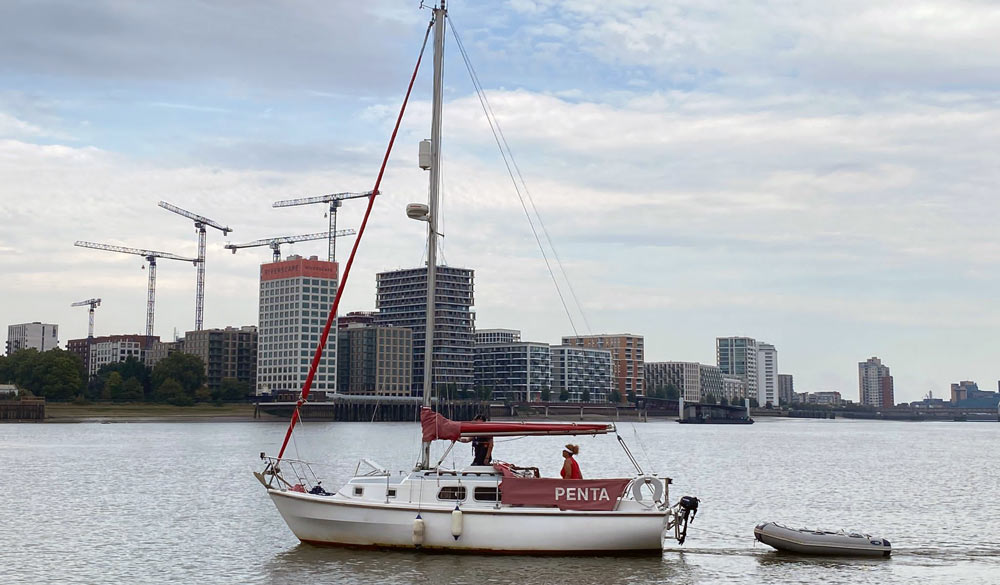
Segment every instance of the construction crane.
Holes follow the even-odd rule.
[[[223,232],[224,236],[233,230],[227,226],[223,226],[216,222],[205,217],[185,210],[163,201],[157,204],[162,208],[192,220],[198,234],[198,257],[196,291],[195,318],[195,330],[201,330],[203,326],[203,319],[205,276],[206,238],[206,226],[215,228]]]
[[[202,260],[195,258],[188,258],[169,253],[143,249],[136,249],[119,246],[81,241],[76,241],[75,246],[143,256],[149,264],[146,327],[146,342],[153,334],[155,298],[156,264],[157,258],[176,260],[191,262],[197,266]]]
[[[101,298],[93,298],[83,301],[75,302],[70,305],[74,307],[81,306],[89,306],[89,318],[88,339],[92,339],[94,331],[94,320],[96,307],[100,306],[101,302]]]
[[[337,210],[342,204],[343,200],[373,196],[371,191],[360,193],[356,193],[344,192],[311,197],[278,201],[273,204],[274,208],[295,206],[319,203],[329,203],[328,215],[329,219],[328,238],[329,241],[328,260],[335,263]]]
[[[231,250],[234,255],[238,249],[251,247],[268,246],[273,250],[273,261],[277,262],[281,259],[280,249],[280,245],[304,241],[324,239],[328,238],[329,234],[325,232],[306,234],[294,236],[287,236],[261,239],[242,244],[226,244],[225,248]],[[333,237],[339,237],[357,234],[355,229],[345,229],[333,232]]]

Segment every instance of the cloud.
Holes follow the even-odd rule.
[[[411,46],[420,41],[417,23],[425,18],[419,11],[394,11],[358,4],[350,10],[337,9],[319,1],[267,3],[224,2],[208,4],[192,0],[142,5],[101,0],[84,4],[66,1],[46,2],[16,1],[0,5],[0,56],[0,70],[26,75],[44,75],[131,83],[206,82],[256,89],[284,89],[292,87],[355,93],[373,91],[397,78],[408,67],[385,57],[401,46]],[[350,56],[361,51],[385,64],[382,75],[369,75],[371,65]]]
[[[996,9],[989,4],[857,2],[801,7],[773,4],[619,2],[613,19],[601,2],[514,1],[500,7],[453,3],[452,11],[532,195],[594,332],[630,331],[647,335],[647,358],[713,360],[714,336],[740,332],[776,343],[799,388],[822,386],[831,370],[851,382],[857,361],[882,353],[901,380],[997,375],[981,347],[995,348],[988,308],[999,286],[1000,245],[994,242],[1000,107],[995,79],[1000,57],[992,45]],[[1,316],[9,322],[44,320],[64,323],[65,337],[82,335],[87,322],[68,303],[92,296],[104,296],[98,329],[139,332],[143,324],[146,280],[141,258],[73,248],[76,238],[194,255],[193,227],[155,206],[162,199],[233,226],[232,242],[325,230],[324,206],[271,209],[274,200],[371,188],[427,13],[380,4],[364,5],[358,17],[317,3],[251,5],[245,9],[184,3],[150,7],[101,2],[92,5],[30,3],[0,7],[0,98],[0,267],[8,285]],[[477,319],[480,326],[522,328],[526,339],[554,342],[570,328],[481,111],[456,60],[449,63],[446,80],[443,246],[448,263],[477,269]],[[423,227],[403,215],[404,204],[426,198],[427,175],[416,166],[416,143],[429,135],[426,69],[402,126],[345,301],[345,310],[373,309],[375,272],[421,264]],[[220,234],[209,234],[206,314],[209,327],[255,322],[257,270],[271,255],[267,247],[229,253]],[[158,274],[157,333],[167,336],[193,322],[193,268],[164,261]],[[342,207],[338,227],[357,227],[364,207],[359,201]],[[286,246],[283,253],[325,254],[325,241]],[[587,328],[567,290],[563,291],[578,330]],[[353,238],[337,243],[342,260]],[[914,339],[936,357],[921,356]]]
[[[532,7],[533,18],[517,30],[527,43],[544,42],[546,25],[557,24],[573,29],[573,43],[565,47],[566,56],[585,54],[599,61],[617,66],[645,67],[675,81],[711,81],[719,76],[763,76],[775,81],[785,78],[789,84],[819,86],[850,86],[866,94],[871,87],[914,85],[939,88],[942,84],[996,86],[997,64],[994,37],[1000,23],[1000,11],[994,3],[970,1],[962,2],[851,1],[834,3],[790,5],[782,2],[746,3],[683,0],[668,3],[645,0],[616,2],[614,16],[610,19],[603,2],[574,0]]]

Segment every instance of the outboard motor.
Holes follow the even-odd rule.
[[[675,523],[675,531],[676,538],[679,544],[683,544],[685,540],[689,522],[693,522],[698,510],[700,501],[697,497],[689,496],[684,496],[679,501],[677,505],[678,509],[677,516]]]

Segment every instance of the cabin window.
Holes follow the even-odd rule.
[[[466,497],[466,490],[465,486],[446,486],[441,488],[438,495],[438,499],[443,500],[464,500]]]
[[[396,497],[396,490],[395,488],[391,488],[387,490],[387,497],[393,498]]]
[[[474,499],[477,501],[484,501],[495,502],[499,500],[499,495],[497,487],[476,487],[474,490]]]
[[[355,497],[356,496],[362,496],[364,488],[362,487],[355,487],[353,491]]]

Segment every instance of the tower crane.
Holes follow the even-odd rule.
[[[273,252],[273,261],[277,262],[281,259],[280,249],[280,245],[304,241],[326,239],[331,235],[323,231],[318,233],[260,239],[250,242],[242,244],[226,244],[225,248],[231,250],[234,255],[238,249],[243,248],[263,246],[269,246]],[[356,234],[356,230],[352,229],[345,229],[333,232],[332,237],[338,237],[347,236]]]
[[[216,222],[205,217],[180,208],[164,201],[160,201],[158,205],[162,208],[192,220],[198,234],[198,254],[195,313],[195,330],[201,330],[203,326],[203,319],[205,276],[206,241],[206,226],[215,228],[223,232],[224,236],[233,230],[227,226],[223,226]]]
[[[89,374],[89,366],[91,358],[91,349],[93,342],[94,328],[95,308],[101,305],[101,298],[92,298],[87,300],[76,302],[70,305],[74,307],[79,306],[89,306],[89,322],[87,342],[87,348],[86,359],[83,361]]]
[[[76,302],[70,305],[74,307],[81,306],[89,306],[89,317],[88,340],[93,338],[94,330],[94,319],[96,307],[100,306],[101,302],[101,298],[93,298],[87,300]]]
[[[197,258],[188,258],[169,253],[143,249],[136,249],[119,246],[81,241],[76,241],[75,246],[121,253],[132,254],[143,256],[149,264],[149,269],[146,322],[146,338],[147,342],[153,334],[155,298],[156,263],[157,258],[161,258],[191,262],[196,266],[203,261]]]
[[[335,240],[336,234],[337,210],[342,204],[343,200],[373,196],[371,191],[360,193],[353,193],[349,192],[328,194],[319,196],[278,201],[272,204],[274,208],[304,205],[318,203],[329,203],[329,209],[328,214],[329,220],[328,237],[329,241],[328,260],[333,263],[335,260],[336,245]]]

